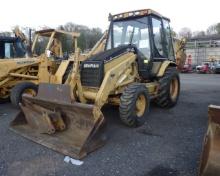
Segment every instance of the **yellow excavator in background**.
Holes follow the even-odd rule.
[[[147,118],[151,101],[153,101],[159,106],[163,108],[170,108],[175,106],[178,100],[180,89],[180,84],[179,75],[175,61],[175,54],[173,46],[173,41],[169,24],[169,19],[150,9],[132,11],[109,16],[110,24],[106,39],[104,36],[100,42],[94,47],[101,52],[96,53],[94,49],[87,56],[81,57],[79,48],[75,54],[72,70],[69,74],[67,80],[63,84],[56,79],[52,79],[49,84],[47,83],[39,84],[38,92],[36,96],[24,95],[20,106],[22,110],[11,124],[11,129],[17,133],[47,147],[73,157],[78,158],[82,158],[104,144],[106,139],[103,135],[102,129],[105,119],[102,111],[102,107],[107,104],[115,105],[119,106],[119,117],[124,124],[130,127],[137,127],[143,125]],[[63,71],[62,64],[58,70]]]
[[[185,51],[186,39],[184,38],[179,39],[175,38],[174,39],[174,48],[175,52],[176,60],[177,67],[179,71],[183,71],[182,70],[184,66],[186,61],[186,56],[187,58]]]
[[[37,94],[37,85],[41,82],[49,82],[52,77],[56,72],[61,62],[63,62],[63,68],[62,72],[55,76],[64,82],[67,78],[67,76],[70,70],[70,61],[72,56],[68,57],[65,56],[62,47],[61,39],[65,36],[70,36],[73,40],[73,45],[75,42],[75,48],[77,48],[77,39],[80,34],[78,33],[52,29],[45,29],[47,30],[36,31],[35,35],[31,50],[33,57],[25,58],[0,59],[0,102],[4,102],[10,99],[12,104],[17,107],[19,106],[19,102],[21,101],[21,97],[23,93],[29,93],[33,95]],[[21,40],[26,43],[28,42],[24,35],[17,29],[15,32],[16,36],[20,36]],[[37,51],[37,47],[38,48],[42,49]]]

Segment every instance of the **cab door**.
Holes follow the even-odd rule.
[[[152,31],[151,29],[152,35],[152,45],[153,45],[152,50],[153,54],[152,52],[153,59],[165,59],[169,58],[170,60],[174,60],[174,53],[172,41],[171,32],[168,20],[153,16],[151,18],[151,23]]]

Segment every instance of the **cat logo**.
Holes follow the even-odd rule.
[[[99,68],[99,64],[84,64],[83,68],[84,67],[85,68]]]

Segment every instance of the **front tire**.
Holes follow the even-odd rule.
[[[20,83],[14,86],[11,91],[10,98],[12,105],[18,108],[19,106],[19,104],[22,100],[22,95],[25,94],[29,94],[33,96],[36,96],[37,95],[38,87],[37,85],[31,82],[23,82],[21,83]]]
[[[180,87],[180,81],[178,71],[173,67],[169,67],[165,72],[163,77],[159,79],[159,84],[160,84],[158,92],[158,96],[156,100],[157,105],[158,105],[163,108],[170,108],[176,105],[177,102],[179,97]]]
[[[149,112],[150,100],[149,96],[148,91],[145,85],[138,83],[134,83],[125,88],[125,89],[123,93],[120,98],[120,104],[119,108],[120,118],[122,122],[126,125],[130,127],[136,127],[140,126],[144,124],[146,120],[147,114]]]

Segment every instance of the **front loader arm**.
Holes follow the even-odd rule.
[[[108,30],[107,32],[106,30],[101,38],[95,45],[92,49],[87,56],[87,58],[91,57],[91,56],[101,52],[103,52],[105,47],[108,34]]]
[[[104,77],[104,79],[98,92],[95,101],[95,106],[101,109],[102,107],[106,102],[110,93],[120,86],[120,84],[129,80],[131,80],[131,82],[133,82],[136,76],[134,73],[132,76],[132,70],[131,72],[130,66],[134,63],[136,59],[136,55],[132,53],[128,53],[120,57],[123,57],[123,61],[116,66],[107,71]],[[122,80],[123,81],[119,83],[120,80]]]

